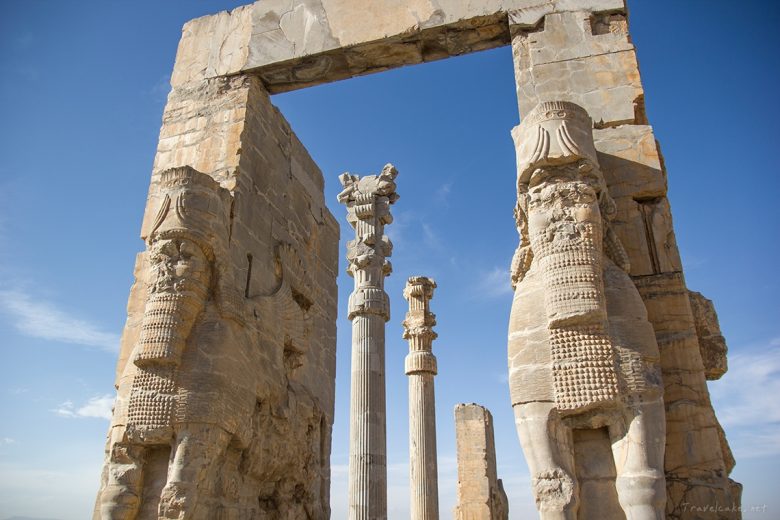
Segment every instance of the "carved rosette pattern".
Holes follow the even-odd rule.
[[[390,317],[389,299],[384,290],[384,278],[391,273],[391,264],[387,259],[392,253],[392,244],[384,234],[384,226],[392,222],[390,207],[397,199],[395,180],[398,171],[388,163],[378,175],[360,177],[346,173],[339,177],[344,188],[337,199],[347,207],[347,219],[357,236],[347,244],[348,273],[354,278],[354,289],[349,298],[348,317],[352,322],[352,367],[350,413],[349,514],[351,520],[366,520],[385,519],[387,515],[386,412],[385,391],[385,323]]]
[[[438,497],[437,447],[436,442],[434,377],[437,373],[437,363],[432,351],[432,342],[437,336],[433,329],[436,323],[435,315],[430,311],[430,303],[436,284],[432,279],[424,277],[410,277],[403,292],[409,303],[409,309],[403,324],[404,329],[403,338],[408,341],[410,351],[405,360],[405,372],[409,377],[410,491],[410,519],[415,520],[439,520]]]

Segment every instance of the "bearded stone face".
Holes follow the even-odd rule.
[[[195,320],[205,306],[210,280],[210,263],[201,248],[194,242],[186,238],[156,239],[151,245],[149,250],[150,268],[149,296],[146,305],[135,363],[139,366],[146,366],[156,364],[177,364]]]
[[[601,181],[597,173],[588,162],[582,161],[578,163],[537,169],[531,176],[525,196],[529,238],[534,260],[539,262],[545,289],[545,306],[550,326],[583,325],[599,323],[606,319],[602,269],[603,225],[599,204]]]
[[[155,241],[150,249],[151,281],[149,289],[151,294],[160,293],[173,293],[177,294],[192,293],[203,296],[208,286],[209,272],[209,263],[200,247],[190,240],[181,238],[174,239],[160,239]]]

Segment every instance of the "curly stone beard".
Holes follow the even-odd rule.
[[[186,238],[156,239],[149,247],[151,281],[134,362],[138,369],[133,379],[128,410],[128,438],[134,442],[145,444],[159,444],[168,442],[172,433],[172,420],[176,413],[177,396],[176,373],[186,343],[198,316],[204,310],[210,278],[210,264],[204,253],[197,244]]]
[[[556,408],[563,412],[572,412],[616,403],[618,391],[613,349],[606,331],[606,302],[603,283],[603,224],[599,208],[598,195],[591,182],[555,177],[554,169],[547,180],[542,180],[528,191],[528,231],[534,259],[541,271],[550,340]]]
[[[165,239],[154,242],[150,249],[152,280],[149,286],[149,297],[146,304],[135,360],[137,366],[162,365],[178,365],[187,339],[190,334],[196,318],[204,308],[210,276],[208,270],[209,266],[208,261],[198,245],[188,239]]]
[[[557,327],[569,324],[595,324],[603,322],[606,318],[602,271],[602,227],[596,194],[593,188],[586,183],[578,181],[547,183],[536,191],[529,193],[529,238],[535,261],[539,262],[545,289],[545,305],[550,327]]]

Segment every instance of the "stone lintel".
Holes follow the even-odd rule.
[[[257,73],[270,93],[278,93],[412,64],[421,63],[510,44],[509,24],[524,28],[536,26],[546,14],[571,11],[625,12],[625,0],[485,0],[481,2],[468,2],[461,0],[412,0],[405,2],[386,0],[365,1],[347,0],[263,0],[234,10],[192,20],[184,26],[171,82],[174,87],[192,81],[247,72]]]

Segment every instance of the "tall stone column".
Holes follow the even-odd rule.
[[[352,322],[352,360],[350,414],[350,442],[348,507],[350,520],[381,520],[387,518],[386,414],[385,371],[385,324],[390,318],[389,299],[384,290],[384,278],[391,273],[391,264],[386,258],[391,255],[392,244],[383,233],[385,225],[393,222],[389,207],[398,199],[394,180],[399,172],[389,163],[379,175],[360,177],[346,173],[339,177],[344,188],[337,199],[347,207],[347,219],[356,232],[356,238],[347,244],[348,273],[354,278],[354,290],[349,299],[348,317]]]
[[[403,295],[409,302],[409,310],[403,323],[404,329],[403,339],[408,340],[410,351],[405,360],[405,372],[409,377],[410,481],[411,498],[410,503],[410,520],[438,520],[438,487],[435,410],[434,377],[437,373],[437,361],[432,352],[432,342],[437,336],[432,327],[436,324],[435,315],[430,311],[429,302],[437,285],[431,278],[421,277],[409,277]]]

